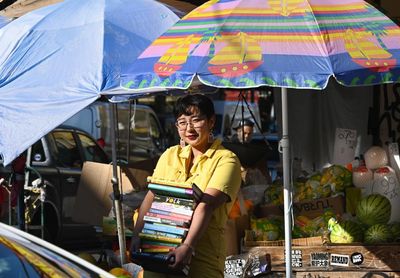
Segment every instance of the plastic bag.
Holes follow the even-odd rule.
[[[257,275],[269,273],[271,270],[271,262],[270,255],[264,252],[260,251],[256,251],[254,252],[248,253],[230,256],[227,257],[225,261],[224,278],[248,278],[257,276]]]

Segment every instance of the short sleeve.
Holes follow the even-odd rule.
[[[207,188],[211,188],[216,189],[225,193],[230,197],[230,201],[235,200],[241,184],[241,180],[240,163],[238,159],[235,155],[231,154],[232,155],[222,156],[218,162],[217,166],[209,181]]]

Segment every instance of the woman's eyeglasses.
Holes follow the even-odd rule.
[[[197,128],[202,128],[205,122],[205,118],[203,117],[195,117],[197,118],[193,118],[189,121],[183,120],[177,120],[175,124],[178,129],[182,131],[187,129],[188,125],[189,126],[196,129]]]

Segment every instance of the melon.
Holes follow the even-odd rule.
[[[330,232],[330,241],[333,243],[345,243],[362,242],[363,238],[363,231],[360,225],[354,221],[348,220],[343,221],[339,222],[337,221],[333,218],[332,218],[328,221],[328,225]]]
[[[392,233],[388,225],[384,224],[375,224],[367,229],[364,234],[364,242],[368,244],[372,244],[390,242],[392,238]]]
[[[393,223],[392,223],[388,225],[390,230],[392,234],[392,241],[399,242],[400,240],[400,222],[395,222]]]
[[[391,214],[391,204],[388,198],[382,195],[378,194],[371,194],[361,199],[357,206],[356,211],[356,215],[359,221],[367,226],[371,226],[377,224],[387,224],[390,218]]]

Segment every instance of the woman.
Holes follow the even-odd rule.
[[[168,254],[175,259],[170,267],[177,268],[182,268],[186,265],[190,265],[189,277],[214,278],[223,277],[225,254],[226,250],[224,236],[224,229],[230,209],[235,199],[241,183],[240,168],[240,163],[235,154],[223,147],[220,140],[213,140],[212,131],[216,121],[213,103],[208,97],[200,94],[185,95],[177,101],[176,112],[176,126],[181,140],[181,144],[170,148],[163,153],[158,162],[151,179],[177,182],[194,183],[203,191],[203,197],[195,209],[189,231],[183,243]],[[150,207],[154,197],[153,193],[149,190],[141,206],[138,220],[135,226],[131,249],[133,251],[137,250],[140,242],[138,234],[143,228],[143,217]]]

